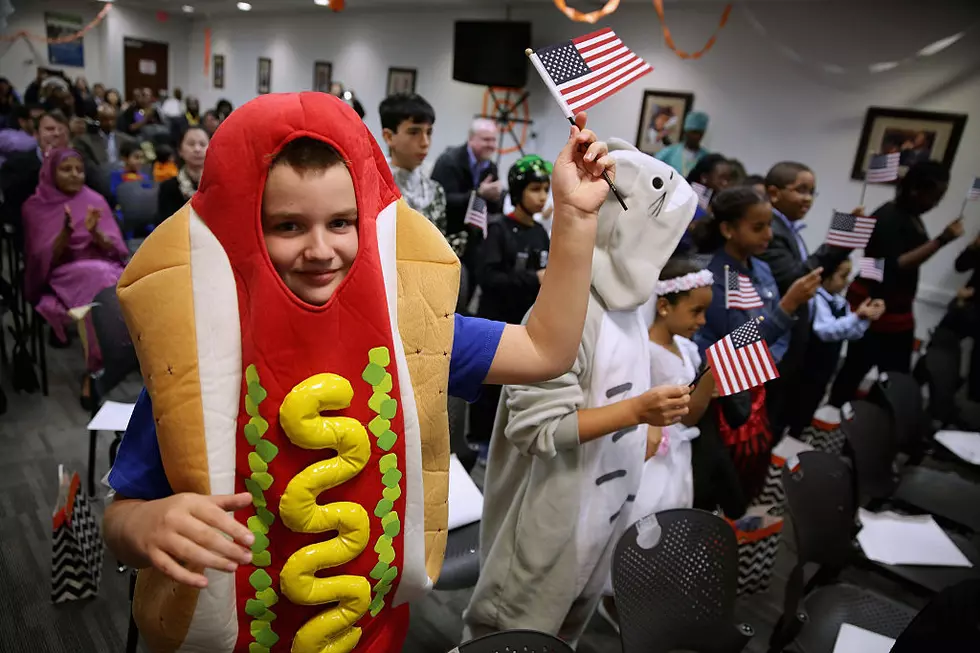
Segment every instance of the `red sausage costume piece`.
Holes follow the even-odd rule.
[[[446,396],[459,263],[436,228],[401,200],[382,154],[362,120],[342,102],[324,93],[266,95],[233,112],[212,139],[200,189],[191,202],[162,224],[142,245],[119,282],[119,295],[152,401],[162,460],[173,491],[212,494],[253,493],[253,506],[234,515],[256,535],[252,562],[231,575],[207,570],[208,588],[202,591],[175,583],[154,569],[141,570],[133,609],[142,635],[153,651],[284,651],[326,653],[399,651],[408,626],[407,601],[425,591],[437,579],[445,547],[449,455]],[[359,251],[348,275],[325,307],[306,305],[288,290],[269,261],[261,228],[261,199],[270,161],[286,142],[304,135],[325,141],[341,153],[353,178],[358,207]]]

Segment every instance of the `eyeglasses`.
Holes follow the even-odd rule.
[[[786,190],[796,193],[803,196],[810,196],[811,198],[815,198],[819,195],[816,189],[803,188],[787,187]]]

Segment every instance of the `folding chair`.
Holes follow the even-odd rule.
[[[158,221],[158,202],[159,186],[155,183],[131,181],[120,184],[116,190],[117,203],[120,209],[122,220],[121,229],[126,239],[137,238],[146,232],[148,227],[156,225]]]
[[[722,518],[708,512],[694,509],[666,510],[646,517],[629,528],[617,544],[612,565],[612,580],[624,653],[665,653],[677,650],[687,650],[702,653],[735,653],[745,648],[755,631],[747,624],[735,625],[734,614],[738,569],[738,547],[733,527]]]
[[[510,630],[490,634],[467,642],[454,649],[452,653],[572,653],[573,649],[567,644],[552,635],[530,630]]]

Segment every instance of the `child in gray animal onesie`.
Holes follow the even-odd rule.
[[[547,383],[505,387],[498,407],[487,466],[481,537],[481,574],[464,618],[466,639],[505,629],[526,628],[552,633],[571,643],[578,639],[592,615],[608,577],[612,551],[628,524],[629,504],[635,499],[645,458],[649,427],[672,424],[687,413],[688,386],[662,386],[652,390],[647,326],[639,308],[650,299],[662,268],[687,228],[696,208],[697,196],[677,171],[615,138],[608,144],[617,164],[617,184],[630,209],[624,212],[612,194],[600,211],[592,274],[592,293],[577,361],[569,372]]]

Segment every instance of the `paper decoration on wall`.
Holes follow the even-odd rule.
[[[204,75],[206,79],[210,73],[211,49],[211,39],[212,33],[210,27],[204,29]]]
[[[498,153],[502,155],[519,152],[523,156],[530,130],[531,121],[528,99],[530,93],[516,89],[497,87],[487,88],[484,95],[481,116],[496,122],[500,132]],[[505,137],[509,137],[513,144],[505,145]]]
[[[345,7],[345,0],[329,0],[329,6],[333,11],[337,12],[342,11]]]
[[[676,47],[669,29],[666,23],[665,14],[663,6],[663,0],[653,0],[653,4],[660,21],[665,42],[668,47],[679,57],[683,59],[699,59],[711,49],[715,43],[718,35],[725,26],[732,10],[733,6],[730,2],[724,9],[718,25],[712,35],[703,47],[695,53],[688,53]]]
[[[586,13],[580,11],[573,8],[568,7],[565,0],[554,0],[555,6],[571,20],[577,22],[584,22],[594,24],[599,20],[615,12],[619,8],[620,0],[608,0],[604,6],[598,10]]]
[[[809,60],[794,49],[774,38],[753,13],[742,3],[741,8],[749,22],[759,35],[769,40],[782,55],[798,64],[819,70],[826,73],[838,75],[857,73],[869,73],[873,74],[886,72],[916,61],[944,50],[962,39],[969,32],[975,31],[979,27],[980,23],[974,23],[958,33],[939,39],[909,55],[890,61],[876,62],[861,66],[843,67],[839,65],[826,62]]]
[[[111,10],[113,5],[111,3],[107,3],[93,20],[75,33],[62,35],[56,38],[50,38],[45,35],[41,35],[30,32],[27,30],[20,30],[11,34],[0,35],[0,41],[14,41],[20,38],[29,39],[49,44],[61,44],[68,43],[83,38],[85,34],[100,23]]]

